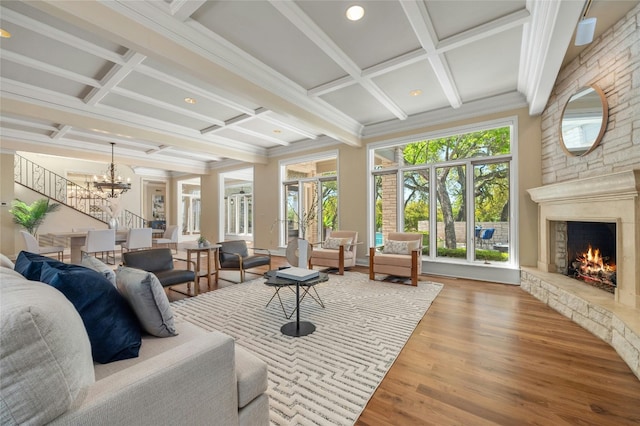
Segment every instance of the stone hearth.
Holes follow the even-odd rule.
[[[635,374],[640,379],[640,170],[631,170],[612,174],[552,184],[529,190],[531,197],[539,206],[539,232],[537,268],[522,268],[521,288],[612,345]],[[559,273],[565,265],[557,265],[556,261],[562,256],[557,256],[556,224],[570,221],[616,223],[617,285],[614,296]]]

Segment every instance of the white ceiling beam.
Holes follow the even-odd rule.
[[[42,71],[49,74],[64,78],[68,80],[93,87],[100,87],[101,85],[97,79],[90,78],[78,73],[59,67],[10,51],[2,50],[2,59],[10,61],[28,67]]]
[[[277,10],[304,34],[337,64],[342,68],[358,83],[386,108],[399,119],[403,120],[407,118],[407,114],[377,85],[367,78],[362,78],[362,71],[352,59],[343,51],[339,47],[329,36],[292,1],[269,0],[273,7]]]
[[[452,108],[459,108],[462,104],[462,102],[447,62],[443,55],[437,53],[436,49],[437,43],[437,37],[425,4],[422,0],[406,0],[400,2],[409,22],[421,45],[429,55],[428,59],[445,94]]]
[[[66,32],[57,29],[44,23],[25,16],[4,7],[0,7],[2,19],[24,28],[73,47],[100,58],[116,63],[122,63],[122,59],[121,55],[89,42],[83,39]]]
[[[90,129],[99,129],[107,135],[150,141],[196,151],[201,150],[211,154],[249,162],[266,163],[266,156],[261,153],[265,149],[260,149],[222,137],[204,138],[197,132],[185,129],[160,120],[151,119],[132,113],[103,105],[99,107],[91,107],[75,97],[61,95],[5,79],[0,79],[0,92],[3,100],[0,104],[0,111],[4,114],[18,115],[36,119],[68,124],[75,128]]]
[[[57,131],[58,127],[52,125],[40,123],[39,122],[31,121],[20,118],[10,117],[3,114],[0,118],[0,122],[17,125],[18,126],[25,127],[53,132]]]
[[[107,73],[101,82],[101,87],[95,88],[84,98],[84,102],[89,105],[96,105],[109,94],[110,90],[122,82],[145,58],[145,56],[129,50],[124,56],[124,64],[114,64],[112,68]]]
[[[440,54],[486,38],[525,24],[529,22],[531,18],[530,12],[525,8],[501,17],[486,23],[441,40],[437,45],[436,49],[436,53]]]
[[[52,133],[50,137],[54,140],[59,140],[65,137],[72,129],[72,127],[68,125],[60,125],[58,129]]]
[[[309,131],[304,130],[299,127],[293,126],[291,124],[277,118],[273,116],[273,114],[270,110],[268,113],[257,116],[257,119],[262,120],[269,123],[277,126],[281,128],[298,134],[305,138],[314,140],[318,138],[318,135],[313,133]]]
[[[582,13],[584,2],[579,1],[545,2],[527,0],[527,7],[532,13],[531,22],[524,26],[518,78],[518,90],[525,95],[529,105],[529,112],[532,116],[541,114],[545,107],[549,98],[577,23]]]
[[[291,145],[286,141],[285,141],[272,137],[266,135],[255,131],[238,126],[234,126],[231,130],[248,135],[254,137],[258,139],[263,140],[274,143],[278,145],[286,146]]]
[[[115,94],[144,103],[155,106],[162,109],[207,122],[210,122],[219,125],[223,125],[224,122],[206,115],[195,112],[182,107],[177,106],[130,90],[117,87],[111,88],[111,93]]]
[[[198,98],[204,98],[240,112],[250,115],[254,113],[253,109],[241,103],[231,100],[235,96],[222,92],[218,93],[214,93],[198,85],[187,83],[183,80],[160,71],[143,64],[142,64],[136,68],[136,72],[140,73],[189,92],[196,93]]]
[[[177,20],[183,21],[190,17],[193,13],[205,3],[205,0],[174,0],[170,2],[169,8],[172,14]]]

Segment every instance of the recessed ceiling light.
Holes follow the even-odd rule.
[[[189,104],[194,104],[198,101],[195,98],[187,97],[183,99],[185,100],[184,101]]]
[[[283,132],[279,129],[275,129],[274,128],[273,133],[279,134]]]
[[[347,9],[346,14],[347,18],[352,21],[357,21],[361,19],[364,15],[365,12],[363,7],[358,5],[355,5],[351,6]]]
[[[0,29],[0,37],[5,38],[9,38],[11,37],[11,33],[3,29]]]
[[[422,90],[418,89],[417,89],[409,92],[409,95],[414,97],[419,96],[422,94]]]

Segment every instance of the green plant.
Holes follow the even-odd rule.
[[[47,214],[55,211],[60,208],[60,204],[56,203],[50,203],[49,198],[45,198],[34,201],[31,206],[16,198],[12,203],[12,207],[9,211],[13,216],[13,222],[23,227],[31,234],[35,236],[39,227],[43,222]]]

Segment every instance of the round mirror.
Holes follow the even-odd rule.
[[[570,155],[577,156],[582,156],[587,154],[597,147],[606,129],[608,117],[608,107],[604,93],[599,87],[592,85],[578,90],[568,101],[563,111],[560,125],[562,149]]]

